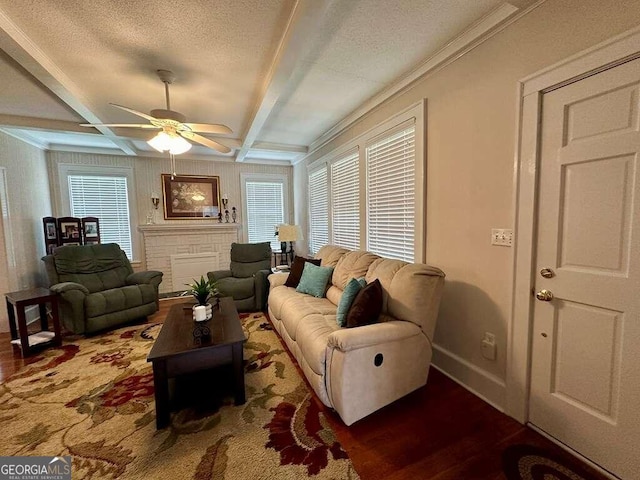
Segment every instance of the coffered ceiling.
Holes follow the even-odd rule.
[[[115,128],[98,130],[79,127],[79,123],[139,123],[139,118],[110,106],[112,102],[145,112],[164,107],[164,87],[155,74],[156,69],[171,69],[177,77],[171,88],[172,108],[185,114],[190,122],[227,124],[234,134],[211,136],[232,148],[228,161],[290,162],[305,156],[310,145],[337,126],[351,122],[375,100],[385,98],[429,68],[459,52],[531,4],[534,0],[349,0],[113,0],[97,2],[82,0],[0,0],[0,129],[45,149],[112,153],[150,156],[159,155],[145,143],[153,134],[143,130]],[[219,153],[196,145],[185,157],[223,159]]]

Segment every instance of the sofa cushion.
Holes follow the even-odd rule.
[[[89,294],[85,297],[84,304],[87,318],[90,318],[125,310],[156,302],[157,295],[154,285],[142,284],[140,285],[131,285]]]
[[[328,289],[325,295],[328,300],[330,300],[336,307],[340,302],[340,300],[342,296],[343,290],[338,288],[338,287],[331,285]]]
[[[320,266],[321,260],[319,259],[313,259],[302,257],[298,257],[296,256],[293,261],[289,274],[284,285],[288,287],[296,288],[300,281],[306,261],[307,262]]]
[[[231,277],[227,277],[219,280],[218,279],[217,286],[222,296],[230,296],[234,298],[234,300],[240,300],[250,298],[255,295],[255,288],[254,290],[255,280],[253,277],[241,278]]]
[[[333,272],[333,267],[322,267],[314,265],[311,263],[305,262],[302,276],[296,290],[297,292],[309,294],[319,298],[324,297],[330,279]]]
[[[380,258],[371,265],[364,279],[369,283],[376,279],[380,281],[383,291],[383,303],[382,312],[387,314],[387,307],[389,294],[388,293],[393,279],[397,272],[406,265],[409,263],[399,260]]]
[[[348,281],[352,278],[360,278],[365,276],[371,264],[380,257],[372,253],[364,251],[353,251],[345,254],[338,260],[331,281],[332,285],[344,290]]]
[[[313,256],[317,259],[321,259],[321,266],[331,266],[335,267],[340,258],[344,255],[350,251],[344,248],[332,245],[325,245]]]
[[[336,321],[338,326],[342,327],[346,326],[347,314],[356,296],[366,284],[364,278],[351,278],[345,287],[337,307],[336,316]]]
[[[318,298],[307,295],[302,295],[291,288],[283,287],[280,289],[288,291],[282,296],[286,298],[282,303],[280,310],[280,320],[284,328],[292,339],[296,341],[297,335],[297,330],[300,324],[305,322],[307,318],[313,315],[335,315],[336,307],[325,298]]]
[[[382,309],[382,302],[383,294],[380,282],[377,279],[366,285],[356,296],[346,317],[346,326],[349,328],[371,324],[377,322]]]
[[[315,314],[304,317],[304,319],[298,326],[295,339],[301,353],[313,371],[317,374],[324,374],[325,370],[327,343],[329,335],[339,329],[334,315],[326,315]]]
[[[133,271],[126,256],[117,244],[101,244],[90,246],[66,246],[56,249],[53,255],[53,260],[58,276],[58,282],[74,282],[83,285],[92,293],[124,286],[126,279]]]

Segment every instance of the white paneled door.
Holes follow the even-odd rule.
[[[635,60],[547,93],[543,95],[538,213],[538,228],[530,405],[530,422],[621,478],[638,480],[640,476],[640,299],[640,123],[639,115],[640,60]]]

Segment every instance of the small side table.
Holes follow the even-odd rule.
[[[30,355],[34,347],[47,346],[51,344],[58,346],[61,345],[61,331],[58,313],[58,306],[57,297],[55,293],[48,289],[39,287],[32,289],[8,293],[5,295],[11,335],[12,340],[17,340],[19,337],[23,357]],[[31,305],[39,305],[40,319],[42,331],[32,335],[28,334],[26,321],[25,308]],[[51,304],[54,331],[49,333],[46,305],[47,303]],[[17,326],[16,323],[16,310],[17,312]]]

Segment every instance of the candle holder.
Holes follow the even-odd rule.
[[[236,223],[237,217],[237,211],[235,206],[233,207],[232,208],[232,222],[235,223]]]
[[[197,345],[200,345],[204,343],[209,343],[211,340],[211,331],[208,322],[196,322],[194,325],[193,334],[194,340]]]
[[[219,212],[218,215],[218,223],[222,223],[223,222],[222,217],[223,219],[222,212]]]
[[[156,194],[152,194],[151,198],[152,204],[154,208],[147,216],[147,223],[150,224],[154,224],[156,223],[155,216],[155,212],[158,208],[159,207],[160,199]]]

